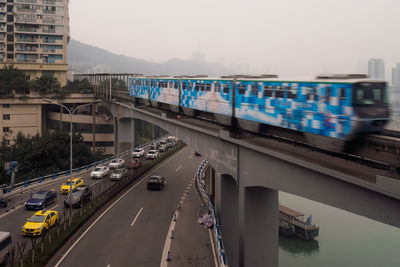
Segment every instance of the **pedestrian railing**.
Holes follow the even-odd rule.
[[[208,160],[203,160],[197,171],[196,175],[198,188],[202,196],[205,203],[207,204],[209,212],[212,217],[214,221],[213,230],[214,241],[216,252],[218,256],[218,259],[220,266],[224,267],[228,266],[226,257],[226,253],[224,247],[218,218],[213,205],[210,200],[208,193],[206,192],[204,183],[202,181],[207,165],[208,167]]]

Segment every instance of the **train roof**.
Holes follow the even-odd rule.
[[[152,76],[130,77],[136,79],[157,79],[180,80],[178,79],[187,80],[201,80],[208,81],[212,80],[227,81],[231,81],[235,80],[240,81],[274,82],[294,83],[292,82],[305,83],[316,83],[314,82],[330,84],[337,83],[347,83],[370,82],[382,82],[386,83],[386,80],[381,80],[370,78],[363,74],[333,74],[335,75],[328,74],[318,75],[314,78],[301,78],[297,77],[295,78],[281,78],[276,75],[263,74],[265,75],[232,75],[217,77],[206,77],[202,75],[197,75],[165,76]]]

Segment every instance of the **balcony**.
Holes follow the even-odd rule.
[[[38,38],[18,38],[17,36],[16,41],[16,42],[25,43],[36,43],[38,40]]]
[[[16,32],[27,32],[31,33],[34,32],[38,32],[38,28],[34,28],[22,27],[16,27]]]

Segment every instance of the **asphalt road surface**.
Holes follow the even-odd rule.
[[[159,266],[164,246],[172,216],[187,185],[194,176],[201,159],[193,156],[193,150],[185,148],[163,162],[151,172],[129,188],[123,195],[111,202],[111,206],[78,238],[76,242],[67,248],[63,248],[66,252],[62,254],[56,266],[106,266],[110,267],[117,266]],[[147,191],[147,184],[148,176],[158,174],[166,178],[167,183],[164,189],[160,191]]]
[[[64,214],[64,208],[63,201],[68,196],[59,194],[59,190],[62,184],[66,181],[67,177],[58,179],[47,183],[33,185],[34,189],[24,189],[23,194],[18,194],[11,198],[11,203],[16,207],[7,212],[5,208],[1,207],[0,210],[0,231],[11,232],[13,243],[16,247],[17,242],[20,242],[26,239],[27,243],[25,252],[31,248],[31,243],[27,237],[22,237],[21,230],[27,219],[31,217],[36,211],[32,210],[26,210],[22,203],[29,199],[31,193],[41,190],[55,190],[58,194],[56,202],[46,206],[46,209],[57,210],[62,217]],[[83,171],[77,174],[73,173],[73,177],[79,177],[83,178],[85,184],[90,185],[94,191],[95,195],[99,189],[108,187],[116,181],[110,181],[109,175],[101,179],[90,179],[90,171]],[[139,159],[144,163],[146,162],[145,155]],[[73,209],[73,212],[76,212],[80,209]],[[127,159],[125,159],[125,167],[127,163]],[[145,148],[146,153],[149,148]]]

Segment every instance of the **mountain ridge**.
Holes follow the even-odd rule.
[[[68,45],[68,58],[69,70],[75,73],[100,73],[104,72],[121,73],[140,73],[146,75],[195,75],[197,74],[213,76],[212,75],[218,76],[222,75],[235,74],[236,71],[219,63],[213,63],[201,62],[190,60],[185,60],[177,58],[173,58],[161,63],[155,63],[123,55],[118,55],[101,48],[86,44],[73,39],[71,39]]]

